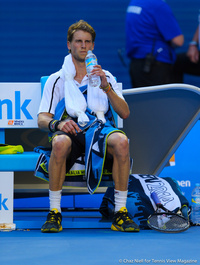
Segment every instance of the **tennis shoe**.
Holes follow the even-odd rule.
[[[62,231],[62,226],[61,224],[62,220],[62,216],[60,212],[59,213],[57,209],[52,209],[52,211],[50,211],[47,217],[47,219],[45,223],[43,225],[41,229],[42,232],[45,233],[56,233]]]
[[[133,221],[129,215],[127,210],[126,207],[122,207],[119,211],[114,214],[113,221],[111,228],[111,230],[117,231],[128,232],[139,232],[140,230],[139,226]]]

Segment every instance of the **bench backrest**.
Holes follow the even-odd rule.
[[[130,155],[134,158],[133,169],[133,173],[150,174],[159,174],[183,140],[200,117],[200,89],[193,86],[182,84],[172,84],[166,85],[134,89],[129,89],[123,90],[123,94],[129,105],[131,114],[129,118],[123,121],[123,129],[130,140]],[[37,128],[37,111],[39,107],[41,96],[41,83],[0,83],[0,142],[4,144],[5,138],[5,128]]]

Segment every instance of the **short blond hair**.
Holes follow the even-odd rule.
[[[73,24],[69,27],[67,37],[67,41],[71,42],[73,38],[74,33],[79,30],[80,30],[90,33],[92,37],[92,42],[94,42],[95,41],[96,33],[92,26],[87,23],[87,22],[83,20],[79,20],[79,21]]]

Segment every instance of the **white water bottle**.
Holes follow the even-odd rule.
[[[91,87],[95,87],[100,86],[101,82],[100,77],[96,75],[91,75],[91,70],[93,69],[94,65],[97,65],[97,59],[95,55],[93,54],[91,50],[88,50],[88,52],[85,58],[86,68],[89,80],[89,84]]]
[[[191,195],[192,199],[192,204],[191,202],[192,209],[191,216],[191,220],[193,224],[200,225],[200,184],[198,183],[196,183]]]

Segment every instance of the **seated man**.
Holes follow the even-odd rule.
[[[130,168],[129,145],[126,135],[121,131],[115,128],[111,113],[110,106],[105,114],[106,123],[104,123],[96,117],[95,112],[88,108],[89,103],[89,99],[87,95],[87,89],[89,92],[88,77],[86,71],[85,60],[88,50],[93,50],[95,38],[96,34],[94,30],[87,22],[82,20],[70,26],[68,30],[67,43],[70,55],[66,56],[61,70],[51,75],[46,82],[41,103],[39,110],[38,121],[38,125],[41,130],[50,132],[50,138],[52,149],[49,165],[49,188],[50,210],[46,221],[40,230],[43,232],[58,232],[62,230],[61,202],[61,194],[66,172],[68,172],[76,160],[81,154],[85,153],[86,161],[86,173],[88,189],[90,193],[94,192],[100,183],[104,164],[105,155],[111,156],[113,161],[112,170],[113,179],[115,184],[115,213],[111,229],[117,231],[139,231],[139,227],[135,224],[129,216],[126,207],[128,181]],[[112,107],[121,118],[126,119],[129,115],[129,108],[117,86],[117,82],[110,72],[103,70],[100,65],[96,65],[91,73],[100,77],[101,82],[100,87],[97,88],[99,97],[109,102]],[[80,122],[86,114],[88,120],[85,125]],[[86,109],[81,107],[87,101]],[[91,101],[96,101],[94,97]]]

